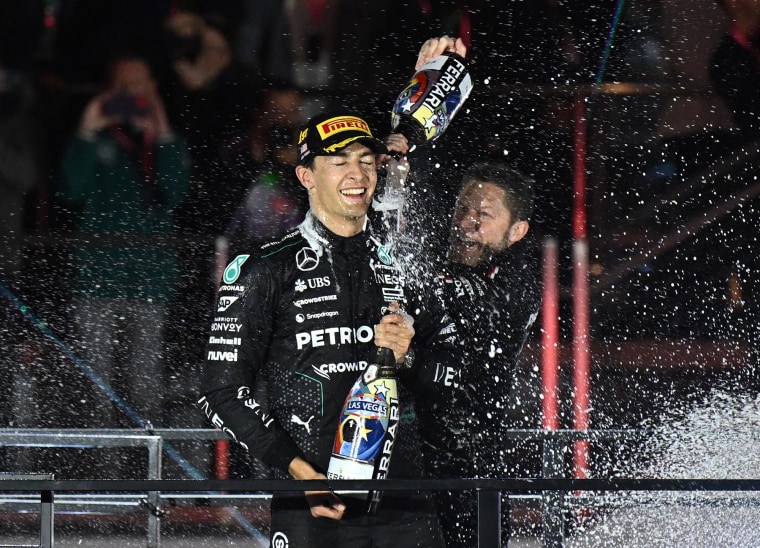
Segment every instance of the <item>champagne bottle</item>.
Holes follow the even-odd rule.
[[[392,110],[391,121],[392,131],[403,134],[414,146],[434,141],[441,136],[472,90],[472,80],[464,60],[461,56],[451,52],[447,52],[428,61],[414,74],[398,97]]]
[[[376,351],[371,362],[353,385],[343,405],[327,474],[328,479],[384,479],[388,473],[392,451],[399,419],[399,407],[395,360],[392,350],[376,347]],[[368,498],[368,512],[373,513],[381,496],[379,491],[341,491],[337,493]]]

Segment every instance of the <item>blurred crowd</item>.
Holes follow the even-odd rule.
[[[439,195],[439,201],[425,206],[443,220],[431,229],[444,233],[456,175],[471,158],[507,160],[538,180],[536,230],[569,244],[572,195],[573,99],[581,87],[601,80],[663,85],[679,83],[671,62],[673,1],[643,0],[629,2],[618,27],[612,27],[618,2],[607,0],[580,7],[556,0],[413,0],[286,0],[115,0],[16,0],[0,5],[0,185],[2,189],[0,270],[3,349],[3,389],[17,395],[28,378],[37,382],[31,404],[21,395],[2,399],[2,426],[136,426],[93,381],[102,378],[141,418],[166,427],[201,425],[192,405],[220,258],[294,227],[307,205],[293,174],[295,132],[303,120],[327,106],[346,104],[365,114],[378,135],[390,131],[390,106],[411,73],[419,46],[427,38],[445,33],[466,39],[476,87],[469,104],[440,143],[416,157],[418,196]],[[617,223],[641,194],[625,194],[632,186],[649,191],[669,173],[652,169],[649,179],[641,176],[684,141],[669,140],[669,148],[652,145],[669,105],[667,95],[608,96],[598,107],[607,117],[594,128],[607,136],[601,164],[616,204],[604,213]],[[706,2],[720,23],[711,23],[714,36],[729,35],[715,55],[710,75],[736,122],[721,142],[735,148],[758,137],[758,27],[744,27],[733,17],[758,17],[752,0]],[[737,91],[725,74],[741,62],[743,88]],[[613,28],[616,32],[608,64],[600,65]],[[39,411],[48,398],[75,401]],[[730,38],[739,25],[746,40]],[[57,340],[72,353],[60,352]]]

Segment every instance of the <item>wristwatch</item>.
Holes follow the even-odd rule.
[[[415,354],[414,350],[410,347],[405,355],[404,360],[401,364],[398,364],[398,369],[411,369],[414,363],[415,359]]]

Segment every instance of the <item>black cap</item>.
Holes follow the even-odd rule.
[[[360,117],[344,112],[319,114],[311,118],[300,130],[297,148],[299,164],[303,164],[316,156],[334,154],[355,142],[360,142],[375,152],[380,153],[387,153],[387,147],[378,139],[373,136],[368,124]]]

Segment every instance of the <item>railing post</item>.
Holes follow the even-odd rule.
[[[501,548],[501,492],[499,491],[478,489],[477,494],[478,520],[478,543],[477,548]]]
[[[44,548],[52,548],[54,540],[54,524],[53,491],[48,489],[42,489],[40,492],[40,542],[38,546]],[[18,481],[53,480],[54,474],[19,474],[4,472],[0,472],[0,489],[2,489],[1,481]]]
[[[54,496],[53,491],[41,491],[41,513],[40,518],[41,522],[40,537],[40,547],[45,548],[52,548],[54,541],[54,517],[53,502]]]
[[[148,494],[147,504],[148,516],[148,548],[158,548],[160,545],[160,512],[161,514],[160,492],[151,490]],[[147,443],[148,449],[148,479],[161,479],[162,459],[162,439],[159,435],[149,439]]]
[[[542,527],[543,547],[548,548],[562,548],[564,544],[564,515],[563,511],[565,494],[561,491],[542,491]],[[564,477],[564,452],[565,442],[555,435],[547,435],[543,440],[542,463],[543,477],[548,479]]]

